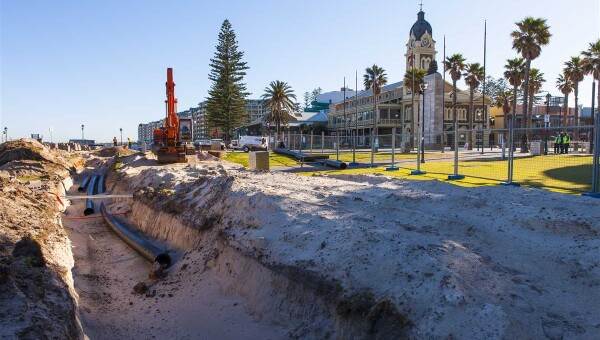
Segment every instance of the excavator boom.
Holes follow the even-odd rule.
[[[166,114],[164,130],[158,129],[154,131],[155,142],[157,138],[160,144],[157,152],[158,163],[187,163],[185,147],[182,145],[179,134],[179,120],[176,114],[177,99],[175,97],[175,84],[173,80],[173,72],[172,68],[167,68],[166,97],[168,98],[165,100]]]

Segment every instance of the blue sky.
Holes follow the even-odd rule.
[[[137,139],[137,124],[161,118],[164,113],[164,85],[167,67],[173,67],[180,111],[195,105],[206,97],[210,83],[207,78],[209,58],[213,56],[221,23],[226,18],[230,19],[249,67],[246,82],[253,98],[259,97],[269,82],[277,79],[288,82],[296,92],[300,101],[303,92],[319,87],[327,91],[340,89],[344,75],[353,89],[355,69],[361,75],[364,68],[375,63],[386,68],[390,82],[401,80],[404,68],[404,55],[410,28],[418,16],[419,1],[323,1],[306,0],[298,1],[178,1],[126,0],[120,1],[0,0],[0,127],[8,126],[11,139],[39,132],[49,139],[49,126],[54,127],[53,140],[58,141],[81,137],[81,124],[86,126],[84,137],[107,142],[123,128],[123,138]],[[437,43],[438,61],[442,60],[442,39],[446,34],[447,54],[461,53],[471,62],[483,62],[483,21],[488,20],[488,38],[487,73],[499,77],[506,59],[516,56],[509,36],[515,22],[529,15],[547,18],[554,37],[532,66],[541,69],[547,81],[544,89],[558,95],[554,83],[566,60],[600,37],[600,9],[598,0],[549,1],[537,0],[482,1],[478,0],[425,0],[423,7]],[[591,106],[591,77],[580,84],[580,103]]]

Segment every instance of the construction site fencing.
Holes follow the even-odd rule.
[[[358,166],[385,167],[391,170],[398,168],[415,173],[434,174],[446,176],[450,179],[460,179],[464,176],[474,183],[502,183],[539,187],[572,193],[599,192],[600,172],[597,165],[600,160],[595,145],[599,145],[600,139],[593,126],[541,127],[537,126],[529,128],[495,129],[460,129],[456,132],[448,131],[442,134],[421,133],[409,134],[399,133],[373,136],[369,135],[359,136],[289,133],[271,139],[274,148],[276,140],[282,140],[289,149],[309,154],[327,154],[332,159],[340,160]]]

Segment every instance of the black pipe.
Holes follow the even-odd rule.
[[[97,193],[96,183],[98,178],[98,176],[93,176],[90,181],[87,190],[87,196],[91,196]],[[86,200],[86,207],[84,211],[84,215],[87,216],[93,214],[94,214],[94,205],[92,200],[88,198]]]
[[[99,175],[99,177],[97,187],[97,194],[101,194],[104,193],[105,189],[105,176],[103,175]]]
[[[87,176],[78,188],[78,192],[85,192],[86,188],[88,185],[91,178],[91,176]]]
[[[344,162],[335,160],[331,160],[327,159],[328,160],[322,160],[323,163],[327,166],[339,169],[343,169],[342,170],[347,168],[347,164]]]
[[[166,269],[171,265],[171,258],[167,253],[160,250],[160,249],[149,242],[141,238],[129,230],[114,217],[109,215],[106,210],[103,202],[100,206],[100,211],[104,219],[110,228],[127,244],[151,263],[157,262]]]
[[[278,154],[282,154],[294,157],[295,158],[300,161],[305,162],[311,162],[324,159],[328,159],[330,157],[327,155],[307,155],[303,153],[293,151],[286,149],[281,148],[277,148],[273,150],[273,151]]]

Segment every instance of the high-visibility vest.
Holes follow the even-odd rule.
[[[555,143],[560,144],[561,143],[561,139],[560,136],[557,136],[555,139]]]
[[[563,138],[563,144],[569,144],[570,142],[570,138],[568,134],[566,134]]]

